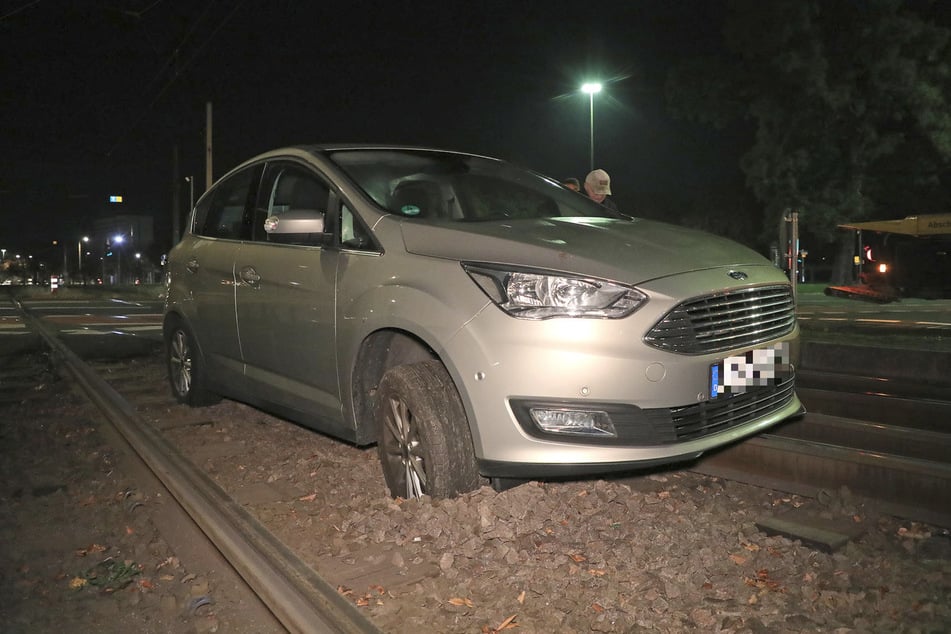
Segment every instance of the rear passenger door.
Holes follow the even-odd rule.
[[[268,162],[253,212],[253,240],[246,243],[239,253],[235,269],[237,285],[237,320],[246,374],[251,384],[264,387],[262,396],[309,417],[316,413],[327,422],[339,424],[340,406],[334,335],[335,322],[334,281],[339,252],[334,247],[330,231],[308,231],[292,234],[270,233],[264,229],[328,213],[330,190],[328,183],[309,166],[288,160]]]
[[[243,240],[250,236],[251,226],[249,210],[255,198],[258,181],[264,165],[258,165],[241,170],[220,181],[211,192],[200,200],[196,210],[192,231],[194,239],[183,241],[183,246],[187,245],[187,252],[182,260],[189,289],[194,298],[195,316],[190,322],[212,373],[226,379],[242,375],[242,368],[235,313],[235,284],[234,261]]]

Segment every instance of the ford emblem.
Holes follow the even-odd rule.
[[[745,272],[739,271],[729,271],[728,275],[735,280],[745,280],[749,277]]]

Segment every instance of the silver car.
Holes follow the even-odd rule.
[[[352,145],[291,147],[256,156],[225,175],[195,204],[182,239],[169,255],[164,330],[170,383],[177,399],[192,406],[208,404],[224,394],[358,445],[377,443],[387,486],[394,497],[451,496],[490,483],[500,486],[523,479],[603,474],[692,459],[704,452],[760,431],[802,411],[793,387],[799,335],[790,283],[781,271],[752,250],[714,235],[615,213],[541,175],[492,158],[426,148]]]

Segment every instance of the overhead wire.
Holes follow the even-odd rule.
[[[220,20],[218,24],[191,54],[180,65],[178,69],[165,83],[139,114],[135,120],[110,148],[106,153],[105,157],[111,157],[113,153],[139,125],[152,108],[175,82],[183,70],[189,66],[214,37],[225,25],[243,4],[245,0],[241,0],[232,5],[231,10]],[[206,12],[214,2],[213,1],[206,5],[206,10],[194,24],[192,28],[182,41],[184,43],[200,22]],[[169,59],[173,60],[180,49],[176,48]],[[163,68],[167,68],[168,64]],[[154,83],[154,79],[150,84]]]

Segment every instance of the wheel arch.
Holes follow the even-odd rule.
[[[436,351],[421,338],[410,332],[395,328],[386,328],[371,333],[364,339],[356,356],[351,376],[351,390],[352,408],[357,436],[371,442],[376,441],[376,431],[374,421],[377,389],[386,371],[393,367],[428,360],[437,360],[445,364]]]

